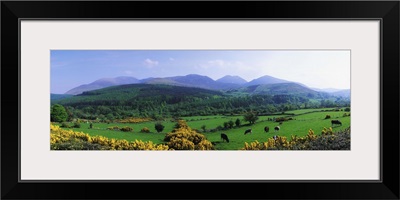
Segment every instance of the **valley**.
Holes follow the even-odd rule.
[[[291,145],[290,148],[305,148],[301,145],[291,144],[289,139],[294,137],[305,138],[298,141],[310,143],[306,138],[326,135],[327,130],[332,134],[345,132],[349,134],[350,120],[350,95],[339,96],[333,93],[345,93],[345,91],[334,90],[330,93],[308,87],[302,84],[266,76],[248,82],[238,76],[226,76],[215,81],[205,76],[190,74],[191,75],[162,78],[148,78],[140,80],[132,77],[119,77],[112,79],[101,79],[92,83],[74,88],[65,94],[51,94],[52,112],[55,105],[65,110],[65,120],[58,121],[52,116],[52,124],[58,126],[64,130],[86,134],[90,137],[95,137],[107,138],[112,141],[143,142],[150,142],[155,145],[167,146],[171,149],[189,150],[193,148],[205,148],[211,150],[240,150],[244,148],[263,148],[261,144],[277,137]],[[173,144],[165,138],[178,131],[203,135],[206,146],[195,146],[199,144],[188,141],[181,144]],[[221,140],[221,133],[228,135],[229,142]],[[333,119],[341,121],[341,125],[337,126],[330,123]],[[342,146],[328,148],[350,148],[350,143],[346,143]],[[184,124],[185,129],[177,129],[178,124]],[[163,127],[161,131],[156,128],[157,124]],[[250,134],[243,134],[248,129],[252,130]],[[279,132],[273,129],[279,125]],[[274,146],[267,148],[272,149],[281,147]],[[250,114],[253,119],[245,118]],[[52,146],[57,149],[66,147]],[[324,148],[319,143],[317,148]],[[264,131],[267,126],[269,131]],[[340,141],[345,140],[340,136]]]

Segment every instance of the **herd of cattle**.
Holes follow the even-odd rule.
[[[221,133],[221,137],[222,141],[225,141],[229,143],[229,139],[227,135],[225,133]],[[340,125],[341,126],[342,124],[340,120],[331,120],[331,124],[332,126],[336,124]],[[252,129],[251,128],[246,130],[245,129],[244,135],[252,133]],[[276,132],[280,130],[280,126],[275,126],[274,129],[275,133]],[[265,126],[264,129],[265,132],[269,132],[269,127],[267,126]],[[275,134],[273,138],[276,139],[277,137]],[[282,123],[278,123],[281,125],[282,125]]]

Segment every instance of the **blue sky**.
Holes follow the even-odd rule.
[[[286,80],[302,83],[310,87],[346,89],[350,89],[350,51],[345,50],[304,51],[300,50],[292,51],[282,50],[276,51],[268,50],[52,50],[50,59],[51,69],[51,93],[64,93],[69,90],[80,85],[90,83],[101,78],[110,78],[120,76],[129,76],[141,79],[151,77],[165,77],[192,74],[206,75],[215,80],[227,75],[237,75],[248,81],[267,75]]]

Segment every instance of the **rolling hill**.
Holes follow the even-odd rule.
[[[207,76],[205,76],[194,74],[188,74],[190,75],[182,76],[170,77],[166,79],[170,79],[184,85],[185,86],[190,87],[194,87],[206,89],[215,90],[222,90],[241,87],[238,85],[230,83],[219,82],[212,79]]]
[[[151,84],[127,84],[125,85],[113,86],[101,89],[83,92],[82,94],[76,95],[70,98],[52,101],[52,103],[57,103],[69,106],[84,105],[111,105],[115,106],[122,105],[130,105],[137,101],[144,102],[151,102],[151,104],[166,102],[167,103],[177,103],[185,100],[189,98],[192,99],[207,99],[225,96],[222,92],[197,88],[184,87],[180,86]]]
[[[290,82],[286,83],[279,83],[263,85],[253,85],[241,88],[236,90],[231,90],[230,93],[232,93],[243,94],[243,93],[251,95],[290,95],[301,96],[309,98],[326,98],[330,96],[328,93],[320,92],[315,91],[309,88],[296,83]]]
[[[214,90],[222,90],[236,88],[240,87],[240,85],[231,83],[227,83],[216,81],[215,81],[207,76],[205,76],[194,74],[188,74],[190,75],[183,76],[179,76],[160,78],[149,78],[140,80],[141,83],[150,84],[162,84],[187,87],[200,88]]]
[[[346,98],[350,98],[351,96],[351,90],[349,89],[344,89],[346,90],[341,90],[330,93],[334,96],[338,96]]]
[[[239,84],[227,83],[223,81],[216,81],[206,76],[199,75],[195,74],[191,74],[184,76],[179,76],[160,78],[148,78],[140,80],[133,77],[126,77],[106,78],[100,79],[88,84],[81,85],[70,90],[64,94],[68,94],[75,95],[80,94],[86,91],[91,91],[108,87],[113,86],[129,84],[137,84],[141,83],[146,84],[160,84],[177,86],[181,86],[199,88],[215,90],[224,90],[228,89],[237,88],[241,86]]]
[[[81,94],[82,92],[95,90],[117,85],[131,84],[135,83],[139,83],[139,80],[133,77],[120,76],[122,77],[110,78],[104,78],[100,79],[88,84],[81,85],[70,90],[65,93],[65,94],[69,94],[74,95]]]

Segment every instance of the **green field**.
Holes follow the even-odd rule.
[[[335,125],[333,128],[334,131],[344,130],[350,126],[350,117],[343,117],[344,111],[323,111],[333,109],[305,109],[285,112],[288,117],[292,117],[294,120],[285,121],[281,126],[279,123],[266,120],[269,118],[285,116],[285,114],[269,116],[259,116],[259,120],[254,124],[250,126],[243,121],[243,116],[201,116],[183,117],[192,129],[202,130],[201,126],[205,125],[207,131],[203,133],[214,145],[217,150],[236,150],[242,148],[245,142],[252,142],[256,140],[261,141],[265,141],[269,138],[275,135],[290,137],[292,135],[302,136],[307,135],[309,129],[314,130],[315,134],[320,134],[322,129],[330,127],[332,119],[339,119],[343,125],[339,126]],[[173,130],[174,122],[169,119],[161,122],[165,127],[163,133],[157,133],[154,127],[155,122],[146,122],[134,124],[110,123],[93,123],[93,128],[89,129],[89,123],[81,123],[81,128],[70,128],[75,131],[81,131],[92,136],[98,135],[110,138],[132,140],[152,141],[155,143],[163,143],[164,135]],[[213,132],[209,132],[210,129],[214,129],[218,126],[223,126],[223,123],[230,120],[235,121],[238,117],[242,121],[242,127]],[[127,132],[107,130],[107,127],[117,126],[120,127],[129,126],[135,130],[132,132]],[[223,142],[220,137],[221,132],[227,134],[230,141],[229,143]],[[147,127],[152,131],[149,133],[140,133],[140,129]],[[244,130],[252,127],[253,133],[244,135]],[[264,126],[269,126],[271,130],[267,133],[264,132]],[[273,128],[278,125],[282,128],[276,133]],[[325,119],[325,115],[330,115],[331,119]]]

